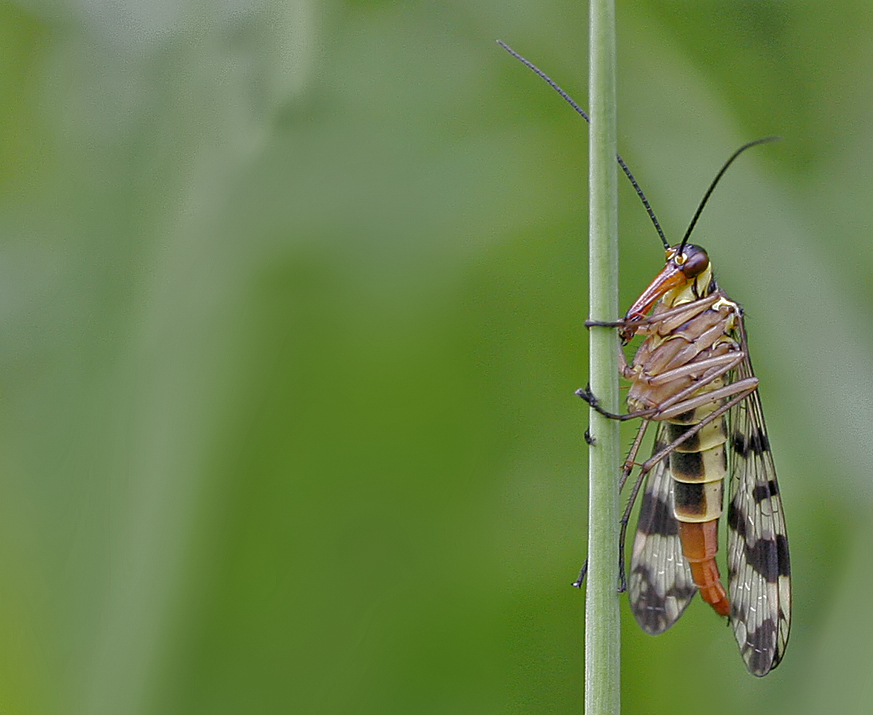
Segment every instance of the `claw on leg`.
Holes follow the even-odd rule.
[[[590,389],[590,385],[588,385],[584,388],[580,388],[575,391],[575,394],[586,402],[592,407],[596,409],[599,407],[599,401],[593,394]]]
[[[590,391],[590,385],[585,388],[580,388],[575,391],[575,394],[585,401],[591,407],[600,414],[610,419],[623,421],[628,419],[632,419],[641,415],[635,414],[620,414],[612,413],[602,408],[599,399]]]
[[[582,567],[576,580],[571,585],[576,588],[581,588],[582,584],[587,573],[588,565],[588,561],[587,558]]]
[[[581,588],[588,570],[588,561],[587,558],[582,567],[576,580],[571,585],[576,588]],[[627,584],[624,564],[622,561],[619,566],[620,580],[618,589],[618,593],[626,592],[627,588]]]

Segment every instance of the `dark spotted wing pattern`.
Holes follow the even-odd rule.
[[[731,606],[730,619],[741,654],[750,672],[757,676],[764,676],[781,662],[788,640],[791,610],[789,553],[783,510],[759,396],[756,390],[730,411],[729,430],[731,448],[729,454],[730,492],[728,514],[728,589]],[[748,357],[738,368],[738,380],[754,375]],[[744,327],[741,320],[738,329],[742,349],[748,354]]]
[[[668,459],[662,459],[648,475],[633,546],[628,588],[631,609],[641,628],[649,634],[656,635],[665,631],[680,617],[697,590],[693,582],[691,571],[683,555],[677,524],[673,511],[672,481]],[[668,443],[665,423],[658,423],[653,454],[664,448]]]

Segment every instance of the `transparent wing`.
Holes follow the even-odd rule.
[[[730,473],[730,502],[728,510],[728,588],[731,605],[730,619],[741,654],[750,672],[757,676],[764,676],[781,661],[789,636],[791,608],[789,551],[782,505],[759,396],[757,390],[731,410],[729,463]],[[751,363],[747,357],[737,369],[739,379],[753,376]],[[749,355],[744,326],[740,320],[739,335],[742,349]]]
[[[689,567],[684,557],[673,510],[672,480],[668,459],[663,459],[649,472],[640,512],[633,547],[628,587],[631,610],[642,629],[653,636],[664,632],[680,617],[697,590]],[[657,429],[653,454],[664,448],[668,443],[665,423],[660,423]]]

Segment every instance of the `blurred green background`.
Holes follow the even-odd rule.
[[[0,711],[1,715],[185,713],[525,714],[582,712],[583,594],[569,587],[586,549],[586,408],[572,393],[587,380],[586,127],[555,94],[493,42],[504,38],[586,103],[587,5],[567,2],[371,2],[116,0],[0,0]],[[747,675],[730,631],[698,601],[670,633],[651,639],[637,628],[623,599],[623,704],[626,713],[869,713],[873,699],[873,571],[873,417],[873,243],[870,239],[873,153],[873,4],[679,1],[619,2],[619,145],[672,239],[678,239],[719,164],[744,141],[777,133],[784,141],[751,151],[731,169],[699,223],[694,239],[708,248],[723,287],[744,305],[787,512],[795,577],[793,634],[784,663],[763,681]],[[663,262],[662,247],[629,185],[620,183],[622,306],[626,308]]]

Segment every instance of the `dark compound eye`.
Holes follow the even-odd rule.
[[[701,274],[709,265],[709,261],[708,256],[703,248],[690,244],[685,244],[681,255],[674,258],[674,260],[686,278],[692,279]]]

